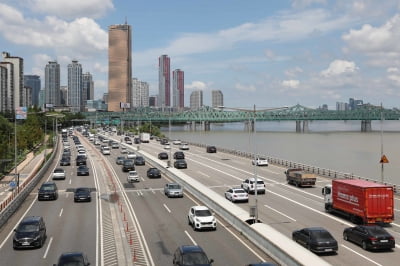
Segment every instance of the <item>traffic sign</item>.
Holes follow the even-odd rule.
[[[384,155],[383,154],[380,160],[380,163],[389,163],[389,162],[386,156]]]

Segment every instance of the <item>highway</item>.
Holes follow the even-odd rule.
[[[191,206],[201,204],[187,192],[183,198],[167,198],[163,193],[162,189],[167,181],[164,176],[160,179],[147,179],[146,174],[149,165],[136,167],[142,180],[133,186],[126,183],[126,173],[122,172],[120,165],[116,165],[115,158],[120,155],[120,149],[113,149],[111,156],[103,156],[96,147],[81,135],[80,139],[87,151],[90,176],[77,176],[75,162],[76,150],[71,139],[72,155],[72,166],[63,166],[67,175],[66,180],[56,180],[59,191],[59,198],[54,201],[37,201],[37,188],[31,193],[20,208],[0,231],[0,247],[1,265],[53,265],[61,253],[69,251],[84,251],[92,265],[171,265],[173,253],[179,245],[194,244],[202,246],[210,258],[215,260],[214,265],[243,265],[250,262],[273,261],[217,216],[218,226],[216,231],[195,232],[187,222],[187,212]],[[13,250],[12,245],[13,230],[22,218],[29,215],[43,216],[47,227],[47,238],[42,249]],[[92,201],[88,203],[73,203],[73,188],[85,186],[92,188]],[[59,153],[42,181],[51,180],[52,172],[59,164],[61,149]],[[119,195],[119,200],[112,197],[114,192]]]
[[[320,257],[333,265],[353,265],[357,264],[368,265],[396,265],[400,257],[398,244],[393,251],[372,252],[366,251],[350,242],[344,241],[342,235],[344,228],[354,226],[350,221],[330,214],[325,213],[323,198],[321,194],[321,188],[332,181],[318,176],[317,185],[313,188],[299,188],[286,184],[285,169],[281,167],[271,165],[267,167],[256,167],[258,178],[263,179],[267,187],[266,195],[258,195],[258,205],[259,217],[261,221],[273,227],[280,232],[291,238],[292,231],[305,227],[322,226],[329,230],[339,243],[339,250],[337,255],[325,255]],[[186,159],[188,163],[188,169],[181,170],[188,175],[203,183],[223,197],[223,193],[230,187],[238,187],[244,179],[254,175],[254,169],[250,160],[224,153],[209,154],[202,148],[191,146],[189,151],[185,151]],[[153,141],[148,144],[141,144],[139,149],[156,156],[164,147],[157,142]],[[395,221],[387,230],[395,237],[396,242],[400,243],[400,225]],[[246,210],[249,210],[249,205],[253,205],[255,196],[251,195],[250,203],[239,205]],[[395,216],[399,215],[399,197],[395,199]],[[172,154],[177,150],[178,146],[172,145]]]

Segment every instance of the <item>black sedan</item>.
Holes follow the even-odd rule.
[[[158,154],[158,159],[163,160],[168,160],[168,153],[164,152],[162,152]]]
[[[395,240],[393,236],[388,233],[385,229],[380,226],[376,225],[360,225],[344,229],[343,236],[344,240],[350,241],[355,243],[361,246],[365,250],[371,249],[375,250],[380,249],[391,249],[395,248]]]
[[[176,159],[185,159],[185,156],[183,152],[181,151],[176,151],[173,156],[175,160]]]
[[[90,264],[87,257],[84,253],[80,252],[69,252],[67,253],[63,253],[59,258],[57,264],[53,264],[57,266],[77,265],[82,266],[86,266],[90,265]]]
[[[174,163],[174,167],[178,169],[185,169],[187,168],[187,164],[185,160],[183,159],[178,159],[180,160],[176,160]]]
[[[317,253],[333,253],[337,252],[338,248],[338,243],[329,232],[325,229],[321,227],[309,227],[311,228],[306,228],[294,231],[292,234],[292,239],[296,242],[300,244],[311,251]]]
[[[86,201],[90,202],[91,200],[91,189],[86,187],[79,187],[81,188],[76,188],[74,192],[74,202],[79,202]]]
[[[134,160],[134,164],[137,165],[145,165],[145,161],[144,157],[140,156],[137,156]]]
[[[77,176],[88,176],[89,174],[89,168],[85,165],[80,165],[77,169]]]
[[[38,201],[43,200],[49,200],[51,199],[56,200],[58,197],[58,189],[56,183],[51,181],[50,181],[43,183],[40,187],[38,193]]]
[[[70,166],[71,164],[70,157],[62,157],[62,159],[60,161],[60,166]]]
[[[161,171],[159,169],[155,168],[149,168],[147,171],[147,177],[152,178],[161,178]]]

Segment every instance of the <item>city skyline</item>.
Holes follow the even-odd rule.
[[[182,3],[175,0],[153,4],[145,2],[102,0],[93,0],[89,2],[67,1],[53,1],[49,4],[43,0],[25,0],[17,1],[5,0],[0,3],[0,44],[4,51],[24,59],[24,75],[38,75],[44,80],[44,67],[48,61],[56,60],[64,70],[73,59],[78,59],[93,76],[95,87],[95,99],[99,99],[108,89],[108,26],[126,22],[132,26],[135,37],[132,41],[133,58],[132,62],[133,76],[149,84],[150,96],[158,93],[158,57],[166,53],[171,59],[171,69],[183,69],[185,73],[185,103],[189,102],[190,92],[203,89],[205,97],[213,90],[221,90],[224,95],[224,101],[227,106],[250,107],[254,104],[261,107],[292,106],[297,103],[314,108],[326,103],[330,109],[335,109],[336,102],[345,102],[351,97],[359,98],[376,105],[382,103],[384,107],[399,107],[400,97],[400,64],[398,47],[400,18],[398,1],[388,0],[384,2],[360,0],[356,2],[350,1],[309,0],[275,1],[254,0],[251,5],[243,1],[231,0],[192,2]],[[64,72],[61,77],[61,85],[67,84],[67,76]],[[211,98],[205,98],[204,103],[211,103]]]

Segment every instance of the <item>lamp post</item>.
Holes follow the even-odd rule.
[[[288,107],[287,106],[274,108],[259,109],[259,110],[256,109],[256,105],[254,104],[252,109],[234,108],[232,107],[218,106],[219,109],[228,109],[250,113],[252,113],[253,123],[252,127],[253,135],[252,133],[253,143],[253,161],[254,159],[253,172],[254,176],[255,188],[254,192],[255,196],[255,205],[253,206],[254,210],[254,219],[256,223],[258,220],[258,191],[257,187],[258,181],[257,168],[256,161],[257,157],[256,148],[256,114],[257,112],[261,112],[287,109]]]
[[[171,138],[171,110],[169,107],[169,114],[168,118],[169,124],[169,134],[168,138],[169,148],[168,165],[168,167],[171,167],[172,166],[171,159],[172,153],[171,149],[172,151]]]

